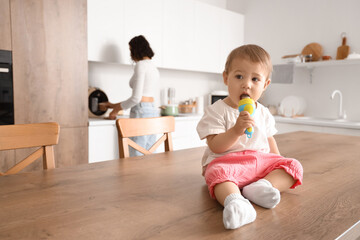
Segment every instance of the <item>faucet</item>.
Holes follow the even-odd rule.
[[[342,100],[342,94],[340,90],[334,90],[332,93],[331,97],[332,101],[337,93],[339,96],[339,109],[338,118],[341,119],[346,119],[346,114],[344,110],[343,111]]]

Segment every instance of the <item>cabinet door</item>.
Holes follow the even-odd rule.
[[[88,150],[89,159],[89,163],[111,160],[119,158],[119,154],[118,137],[117,130],[115,125],[101,125],[97,126],[88,126],[89,135]]]
[[[101,1],[97,0],[88,0],[88,60],[93,61],[113,62],[120,63],[128,63],[130,57],[128,45],[124,36],[124,28],[125,24],[124,19],[124,1],[112,0]]]
[[[5,50],[12,50],[11,43],[11,32],[10,13],[10,6],[9,1],[11,0],[0,0],[0,49]]]
[[[176,118],[175,121],[175,131],[172,135],[173,139],[173,146],[174,150],[177,150],[197,147],[202,146],[206,146],[206,141],[204,140],[200,140],[200,139],[196,130],[197,125],[201,118],[202,117],[194,118],[195,119],[183,118]]]
[[[164,27],[163,32],[163,67],[173,69],[195,70],[194,65],[195,61],[194,56],[195,56],[194,49],[195,49],[194,42],[195,36],[194,34],[195,30],[194,26],[195,16],[195,0],[173,0],[171,1],[164,1],[164,12],[163,10],[164,17],[163,21]]]
[[[196,1],[195,4],[195,39],[194,43],[195,61],[195,65],[196,69],[206,72],[212,72],[221,73],[221,68],[219,63],[220,55],[220,31],[221,17],[219,13],[219,8],[206,4]]]
[[[162,0],[125,0],[124,7],[125,22],[124,31],[125,29],[124,38],[127,43],[134,37],[138,35],[143,35],[149,41],[150,45],[153,50],[155,54],[154,59],[153,57],[154,63],[158,66],[162,66],[162,35],[163,31],[162,26],[162,11],[163,7]],[[125,63],[131,63],[130,59],[125,59]]]
[[[221,35],[220,44],[220,50],[221,54],[220,57],[220,61],[221,71],[223,71],[227,57],[232,50],[244,44],[244,17],[243,15],[226,10],[221,9],[221,24],[220,37]]]

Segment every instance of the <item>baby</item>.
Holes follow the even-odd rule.
[[[290,188],[294,188],[302,183],[303,171],[301,164],[295,159],[285,158],[280,155],[276,142],[273,136],[277,131],[275,127],[275,121],[269,110],[257,101],[269,85],[272,66],[269,54],[262,48],[256,45],[244,45],[233,50],[228,56],[223,74],[223,80],[228,89],[229,95],[224,100],[219,100],[207,108],[197,127],[198,133],[201,139],[207,138],[207,146],[202,161],[203,173],[211,196],[224,206],[223,215],[223,222],[226,229],[235,229],[252,222],[256,219],[256,211],[249,201],[265,208],[274,208],[280,201],[280,193]],[[238,112],[238,102],[244,98],[254,99],[256,106],[255,114],[251,117],[247,111]],[[245,134],[245,130],[251,126],[254,130],[251,139]]]

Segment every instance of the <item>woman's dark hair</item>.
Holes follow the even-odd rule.
[[[148,57],[151,59],[154,55],[154,53],[150,46],[149,42],[148,42],[144,36],[140,35],[131,39],[129,43],[130,47],[131,56],[134,61],[138,61],[143,59],[144,57]]]

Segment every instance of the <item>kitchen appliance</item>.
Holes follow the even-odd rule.
[[[12,52],[5,50],[0,50],[0,125],[5,125],[14,124],[14,109],[13,88],[13,83],[12,60]]]
[[[101,111],[98,106],[99,103],[106,102],[108,101],[108,98],[106,94],[101,89],[94,87],[90,87],[88,91],[88,95],[89,117],[95,118],[100,117],[102,118],[103,116],[107,111]]]
[[[175,104],[175,88],[169,88],[168,91],[168,104]]]
[[[209,101],[210,105],[216,102],[217,100],[226,98],[228,96],[228,92],[227,91],[223,91],[219,90],[220,91],[214,91],[210,93],[209,97]]]

